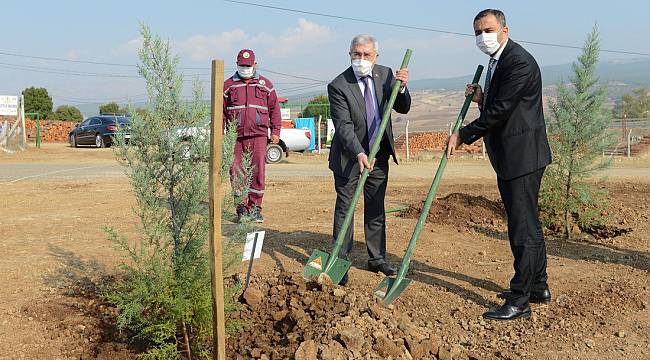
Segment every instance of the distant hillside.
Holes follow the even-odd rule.
[[[600,79],[600,83],[605,83],[612,85],[611,96],[620,91],[628,91],[633,88],[641,86],[650,87],[650,61],[645,59],[625,62],[601,62],[597,68],[597,73]],[[469,79],[473,76],[469,74],[465,76],[442,79],[430,79],[414,80],[409,82],[409,87],[414,90],[462,90]],[[546,66],[541,68],[544,87],[554,87],[561,80],[567,81],[572,74],[572,64],[561,64],[563,65]]]
[[[609,94],[611,98],[618,98],[623,94],[641,86],[650,87],[650,60],[643,59],[623,62],[604,62],[599,64],[597,71],[601,83],[609,84]],[[473,76],[469,74],[464,76],[440,79],[432,79],[410,80],[409,85],[410,90],[445,90],[456,91],[463,90],[467,81]],[[541,68],[546,95],[553,95],[556,84],[561,80],[567,81],[572,74],[572,64],[563,64],[561,65],[546,66]],[[304,93],[295,93],[284,95],[280,90],[279,95],[289,97],[289,102],[294,103],[305,102],[312,97],[326,92],[324,84],[322,89],[308,91]],[[85,117],[97,115],[100,104],[96,103],[76,105]],[[146,102],[132,104],[136,107],[146,107]],[[481,79],[482,84],[485,79]]]

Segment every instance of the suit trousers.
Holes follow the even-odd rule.
[[[389,166],[387,156],[378,156],[374,169],[370,172],[363,189],[364,201],[364,232],[366,245],[369,258],[368,265],[377,266],[385,262],[386,252],[386,238],[385,209],[384,200],[387,187]],[[351,201],[360,178],[359,173],[348,178],[334,174],[334,183],[337,196],[334,214],[333,237],[334,242],[339,233],[350,205]],[[339,258],[347,259],[353,247],[354,216],[345,237]]]
[[[508,235],[511,249],[514,259],[513,265],[515,273],[510,282],[510,288],[513,295],[506,301],[510,305],[520,306],[528,302],[531,291],[540,291],[548,288],[547,281],[548,276],[546,270],[547,264],[546,247],[538,212],[538,198],[541,181],[545,168],[530,173],[510,180],[497,179],[498,187],[506,210],[508,226]]]

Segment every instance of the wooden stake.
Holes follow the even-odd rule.
[[[25,123],[24,99],[24,95],[21,95],[20,100],[20,108],[18,109],[22,127],[22,147],[25,148],[27,147],[26,140],[27,142]]]
[[[221,172],[223,104],[224,60],[212,60],[211,108],[211,152],[209,172],[209,181],[210,251],[211,255],[210,262],[212,290],[213,326],[213,359],[220,360],[226,360],[225,349],[225,329],[224,296],[222,260],[221,225]]]

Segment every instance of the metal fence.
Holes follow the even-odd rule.
[[[430,113],[422,111],[407,115],[397,114],[393,117],[393,132],[396,138],[405,136],[406,158],[410,158],[409,137],[417,133],[449,131],[455,118],[453,111],[457,98],[463,95],[453,96],[439,101],[437,108]],[[623,118],[613,120],[609,130],[615,133],[619,133],[619,140],[614,147],[605,151],[603,155],[633,156],[636,149],[650,140],[650,118]],[[316,107],[323,116],[321,122],[316,115],[315,120],[317,136],[321,144],[325,144],[327,136],[327,121],[331,116],[329,103],[315,103],[303,102],[301,103],[282,103],[281,108],[290,110],[290,119],[293,120],[302,115],[307,107]],[[414,96],[412,102],[412,110],[419,105],[424,106],[431,105],[429,99]],[[468,114],[467,119],[473,119],[477,114]],[[450,108],[445,110],[445,106]]]
[[[603,156],[611,155],[620,156],[625,156],[630,157],[634,155],[635,151],[650,144],[650,118],[625,118],[621,119],[614,119],[610,128],[610,130],[620,134],[619,140],[613,148],[608,149],[603,152]]]

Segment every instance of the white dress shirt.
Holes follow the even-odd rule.
[[[499,59],[508,42],[509,39],[507,37],[506,40],[502,46],[500,48],[491,58],[495,60],[494,70],[496,70],[496,68],[498,64]]]

